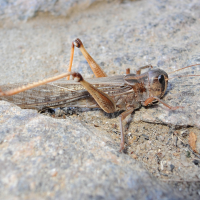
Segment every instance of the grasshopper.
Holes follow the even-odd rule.
[[[172,107],[160,99],[163,97],[166,91],[168,83],[168,74],[164,71],[160,69],[154,69],[150,64],[139,68],[136,72],[136,74],[131,74],[129,69],[126,70],[126,74],[111,77],[107,77],[105,73],[85,49],[83,44],[79,38],[72,42],[70,60],[68,72],[60,75],[37,82],[23,86],[23,84],[3,85],[0,90],[0,99],[9,101],[14,103],[22,108],[31,108],[41,110],[45,108],[66,107],[77,107],[100,108],[109,114],[121,110],[125,111],[119,115],[120,127],[121,134],[120,153],[124,148],[125,144],[124,137],[124,133],[123,120],[135,110],[140,108],[142,106],[148,106],[155,102],[159,102],[170,109],[175,110],[181,108],[180,106]],[[74,49],[75,47],[79,48],[87,61],[96,77],[96,78],[85,80],[80,73],[75,72],[71,72],[74,54]],[[55,85],[49,84],[49,83],[63,78],[67,77],[67,82],[63,83],[59,83]],[[145,69],[148,68],[147,72],[141,74],[141,70]],[[69,76],[72,76],[73,80],[69,80]],[[188,66],[184,68],[191,67],[192,66]]]

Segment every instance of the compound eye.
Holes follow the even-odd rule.
[[[164,75],[160,75],[159,74],[158,79],[161,84],[164,84],[165,82],[165,80]]]

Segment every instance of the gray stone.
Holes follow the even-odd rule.
[[[134,73],[140,66],[151,64],[169,72],[176,70],[189,65],[200,63],[199,31],[200,27],[199,14],[199,0],[177,2],[173,1],[158,1],[154,0],[144,1],[92,1],[87,0],[81,1],[29,1],[25,0],[9,1],[0,0],[0,56],[0,80],[1,84],[36,81],[66,72],[69,61],[71,42],[78,37],[82,40],[86,48],[98,63],[103,63],[101,66],[108,75],[124,74],[127,67]],[[93,130],[90,125],[86,126],[76,119],[55,119],[43,116],[32,110],[23,110],[6,102],[1,102],[0,111],[1,120],[0,133],[1,154],[0,158],[1,178],[0,183],[1,197],[5,199],[17,194],[20,199],[24,197],[35,199],[45,198],[54,199],[78,198],[93,199],[149,199],[163,198],[170,199],[176,199],[171,189],[154,179],[144,170],[140,164],[126,155],[118,154],[119,144],[106,136],[102,127],[100,132]],[[135,112],[133,122],[145,121],[146,122],[166,124],[170,126],[192,126],[200,128],[200,90],[199,77],[183,77],[169,80],[168,89],[164,98],[165,102],[172,106],[183,106],[183,109],[172,111],[159,103],[151,107],[143,108]],[[73,71],[81,71],[82,75],[87,78],[93,76],[80,51],[76,49],[73,66]],[[176,73],[176,75],[199,74],[200,66],[195,66]],[[200,132],[197,136],[197,149],[200,150]],[[99,118],[106,117],[97,113]],[[141,150],[138,145],[137,152]]]
[[[33,17],[39,12],[48,12],[52,14],[52,15],[59,16],[59,15],[64,16],[68,16],[72,13],[75,12],[79,12],[82,10],[84,10],[96,2],[96,0],[42,0],[38,1],[30,0],[19,0],[15,1],[9,0],[1,0],[0,3],[0,14],[2,18],[9,17],[13,19],[13,20],[17,20],[16,19],[25,21]]]
[[[83,126],[80,121],[67,119],[56,119],[38,114],[32,110],[23,110],[18,107],[6,102],[0,101],[1,116],[0,133],[2,139],[0,157],[0,169],[1,183],[0,192],[4,199],[10,198],[16,196],[15,199],[28,198],[30,199],[44,196],[49,199],[162,199],[182,199],[173,193],[171,188],[165,184],[161,184],[156,180],[143,168],[141,164],[125,154],[118,153],[118,145],[104,134],[93,130],[91,127]]]

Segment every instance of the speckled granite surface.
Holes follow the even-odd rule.
[[[71,41],[78,37],[82,40],[86,48],[105,71],[109,75],[124,74],[126,68],[130,67],[132,72],[142,65],[150,64],[170,72],[188,65],[200,63],[199,44],[199,31],[200,27],[199,14],[200,5],[197,0],[185,1],[180,2],[151,0],[151,1],[101,1],[56,1],[40,1],[40,3],[33,1],[0,1],[1,18],[0,27],[0,53],[1,57],[0,64],[1,72],[0,76],[1,84],[38,80],[65,72],[69,61]],[[1,195],[6,198],[26,198],[33,199],[37,198],[58,199],[74,198],[93,199],[157,199],[163,198],[170,199],[178,199],[168,186],[164,186],[156,181],[137,162],[125,155],[117,153],[118,145],[110,139],[103,136],[94,135],[91,130],[83,127],[79,120],[74,124],[69,120],[53,119],[39,115],[36,111],[22,110],[1,101],[1,164],[2,168]],[[169,81],[168,91],[164,98],[167,103],[174,106],[180,105],[184,106],[183,110],[171,111],[161,105],[141,109],[134,114],[134,122],[143,121],[170,125],[193,126],[200,128],[199,77],[190,77],[188,78],[176,78]],[[76,49],[73,69],[82,73],[84,77],[92,77],[92,73],[80,52]],[[195,74],[199,72],[200,67],[196,66],[177,73],[178,75]],[[43,12],[48,10],[49,14]]]

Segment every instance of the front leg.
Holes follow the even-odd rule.
[[[171,106],[159,98],[157,97],[150,97],[147,99],[146,100],[143,104],[145,106],[149,105],[150,104],[155,100],[159,101],[161,103],[165,106],[169,108],[171,110],[176,110],[181,108],[185,108],[181,106],[177,106],[175,107]]]
[[[140,75],[141,73],[141,71],[142,69],[151,68],[152,70],[153,66],[149,64],[149,65],[144,66],[140,67],[139,68],[136,72],[137,75]]]

